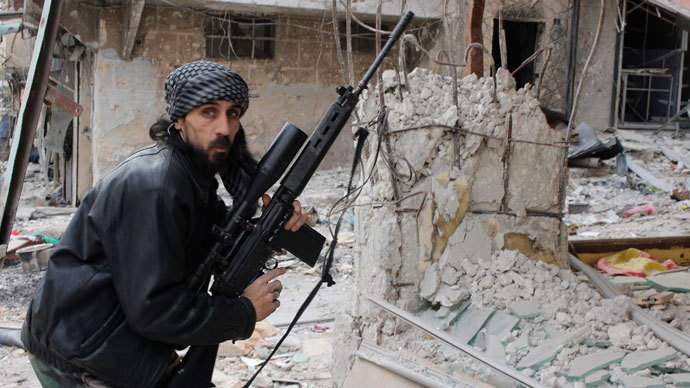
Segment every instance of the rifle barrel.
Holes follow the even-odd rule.
[[[410,22],[414,15],[413,11],[408,11],[395,27],[390,37],[362,79],[353,93],[355,96],[359,96],[361,93],[367,86],[377,69],[392,47],[402,34],[408,23]]]

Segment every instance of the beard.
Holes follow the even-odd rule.
[[[199,166],[204,171],[210,172],[212,174],[216,173],[227,164],[230,159],[230,153],[233,143],[228,138],[220,137],[212,141],[205,149],[191,143],[187,140],[183,140],[185,150],[192,160],[194,164]],[[215,147],[224,147],[228,151],[222,152],[215,151],[212,155],[210,150]]]

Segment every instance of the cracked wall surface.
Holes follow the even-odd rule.
[[[386,149],[374,140],[369,141],[364,157],[365,171],[372,171],[371,183],[365,186],[356,209],[355,233],[360,251],[356,262],[359,293],[349,312],[339,319],[339,343],[343,343],[334,356],[334,378],[337,384],[343,381],[360,339],[376,343],[394,342],[393,335],[408,328],[366,301],[363,296],[371,295],[390,301],[409,312],[415,312],[425,305],[453,306],[469,298],[472,290],[462,284],[464,278],[475,276],[495,253],[503,249],[515,249],[531,259],[564,266],[566,244],[559,213],[557,168],[562,156],[558,135],[548,126],[530,87],[516,91],[514,80],[503,68],[498,70],[495,94],[493,79],[468,76],[458,82],[458,102],[456,107],[451,79],[419,68],[409,74],[409,86],[402,91],[402,101],[395,72],[387,71],[383,74],[384,96],[388,110],[387,126],[373,130],[390,133],[391,154],[381,155]],[[363,97],[358,113],[362,123],[377,118],[379,97],[375,91]],[[366,204],[385,204],[373,207]]]
[[[241,74],[248,84],[251,93],[259,96],[250,100],[250,108],[242,119],[251,150],[258,157],[267,148],[287,120],[310,134],[330,104],[337,98],[336,86],[344,83],[333,40],[328,34],[329,28],[322,25],[322,17],[298,15],[269,14],[276,22],[275,55],[273,59],[234,58],[227,60],[206,57],[204,32],[205,14],[189,9],[146,5],[143,10],[130,61],[124,60],[119,55],[122,43],[120,9],[104,9],[92,16],[92,12],[70,9],[66,17],[70,20],[86,15],[90,16],[88,25],[73,32],[95,51],[92,127],[94,136],[92,146],[94,182],[136,150],[153,142],[148,137],[148,128],[166,111],[163,96],[163,80],[172,70],[185,63],[198,60],[209,60],[226,65]],[[339,167],[350,158],[352,151],[349,134],[343,132],[324,159],[321,168]],[[358,74],[369,67],[374,52],[354,51],[353,56],[354,73]]]

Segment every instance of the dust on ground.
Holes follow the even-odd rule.
[[[565,219],[573,239],[643,237],[690,234],[690,202],[677,201],[634,177],[630,179],[617,176],[614,161],[605,161],[602,167],[590,169],[570,168],[570,176],[574,184],[568,190],[568,204],[586,205],[584,212],[566,215]],[[351,218],[348,214],[339,238],[333,273],[337,285],[330,287],[322,286],[320,292],[307,310],[284,346],[254,385],[258,387],[285,386],[332,387],[331,366],[331,352],[334,346],[334,320],[351,298],[354,291],[353,241]],[[656,137],[649,132],[618,131],[629,158],[642,164],[660,178],[678,182],[690,178],[690,170],[672,163],[658,150],[658,143],[672,147],[681,155],[689,155],[690,143],[687,139],[672,139],[667,131]],[[21,233],[60,236],[71,217],[63,215],[30,220],[33,210],[50,204],[54,188],[43,181],[36,165],[30,164],[14,229]],[[21,327],[29,301],[42,276],[43,272],[25,273],[17,261],[7,260],[0,276],[0,327]],[[319,280],[319,266],[314,270],[286,255],[277,258],[288,271],[281,279],[284,284],[280,309],[267,320],[282,333],[307,295]],[[327,217],[330,207],[345,192],[347,170],[317,172],[300,198],[301,202],[316,209],[317,230],[327,237],[336,217]],[[269,352],[279,337],[273,335],[253,342],[245,355],[218,357],[214,380],[219,387],[236,387],[251,375],[256,363]],[[27,356],[21,349],[0,346],[0,385],[6,387],[40,387],[29,364]],[[656,209],[655,215],[638,214],[628,218],[621,215],[624,210],[651,203]]]
[[[336,284],[330,288],[323,284],[316,297],[305,311],[290,337],[287,345],[292,344],[292,351],[286,354],[283,349],[265,369],[264,375],[283,382],[280,387],[292,381],[299,381],[305,387],[331,387],[330,368],[334,321],[339,310],[351,296],[354,286],[353,278],[352,235],[351,213],[347,213],[338,239],[332,274]],[[71,218],[68,214],[31,220],[34,210],[50,205],[55,190],[51,183],[44,182],[39,165],[29,164],[15,224],[13,229],[21,234],[60,237]],[[7,259],[0,274],[0,328],[21,328],[29,302],[43,275],[44,271],[28,273],[24,272],[18,259]],[[304,300],[320,279],[321,263],[312,268],[288,255],[277,256],[281,266],[286,267],[287,273],[279,279],[285,284],[281,297],[281,307],[266,320],[283,333]],[[314,228],[330,240],[329,224],[333,227],[337,216],[328,217],[328,212],[335,201],[346,192],[347,174],[346,170],[333,170],[316,173],[299,199],[304,206],[314,208]],[[35,376],[24,351],[10,346],[0,346],[0,386],[37,388],[41,386]],[[271,338],[254,345],[255,349],[244,357],[218,357],[214,379],[219,387],[239,386],[240,378],[247,380],[255,368],[249,365],[270,350]],[[252,386],[274,386],[268,377],[260,377]],[[221,197],[229,198],[224,190],[220,190]]]

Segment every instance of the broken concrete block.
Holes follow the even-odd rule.
[[[420,286],[420,296],[425,299],[430,300],[434,297],[437,291],[440,284],[440,277],[438,273],[438,264],[439,263],[435,262],[428,266],[422,279]]]
[[[615,349],[607,349],[576,358],[570,365],[569,371],[563,373],[567,378],[572,380],[581,379],[599,370],[607,367],[619,361],[625,357],[625,353]]]
[[[638,351],[628,354],[621,363],[621,366],[623,370],[630,373],[653,366],[672,359],[677,356],[677,352],[670,348],[661,348],[661,349],[646,351]]]
[[[247,341],[237,341],[234,343],[231,341],[227,341],[220,344],[218,350],[218,357],[232,357],[245,356],[249,354],[254,348],[254,344]]]
[[[675,374],[672,374],[668,375],[668,376],[675,386],[680,387],[690,387],[690,373],[679,373]]]
[[[605,382],[609,379],[611,375],[609,371],[603,370],[599,370],[585,377],[585,387],[596,387]]]
[[[489,319],[485,325],[488,334],[497,337],[503,341],[507,338],[511,331],[517,327],[521,319],[502,310],[497,310]]]
[[[647,277],[646,279],[653,287],[663,291],[667,291],[690,292],[690,272],[675,272],[666,274],[662,273]]]
[[[534,318],[541,314],[541,306],[539,303],[532,301],[520,301],[510,304],[508,307],[512,313],[516,316],[520,318]]]
[[[277,353],[280,354],[288,352],[293,352],[299,350],[301,347],[301,342],[298,336],[288,336],[281,345]],[[267,347],[271,348],[275,347],[282,336],[278,335],[279,336],[270,337],[265,339],[265,343]]]
[[[447,306],[448,307],[456,305],[468,299],[470,295],[469,291],[465,288],[458,285],[449,286],[444,284],[440,286],[433,300],[434,303],[439,303],[443,306]]]
[[[632,376],[628,375],[620,377],[620,382],[627,388],[665,388],[665,381],[642,376]]]
[[[480,309],[469,307],[462,314],[451,327],[450,331],[461,343],[469,344],[483,326],[490,316],[494,313],[494,309]]]
[[[579,339],[590,332],[590,327],[583,327],[583,328],[572,330],[572,331],[561,336],[550,339],[543,342],[537,346],[531,349],[529,353],[524,357],[520,361],[516,366],[516,369],[520,370],[528,368],[531,369],[538,369],[547,362],[551,361],[564,346]]]
[[[630,339],[632,334],[632,329],[628,323],[624,322],[608,327],[607,331],[610,340],[614,345],[624,347]]]
[[[441,277],[441,281],[446,284],[450,285],[454,285],[458,282],[461,277],[461,275],[456,269],[451,266],[445,266],[443,269]]]

